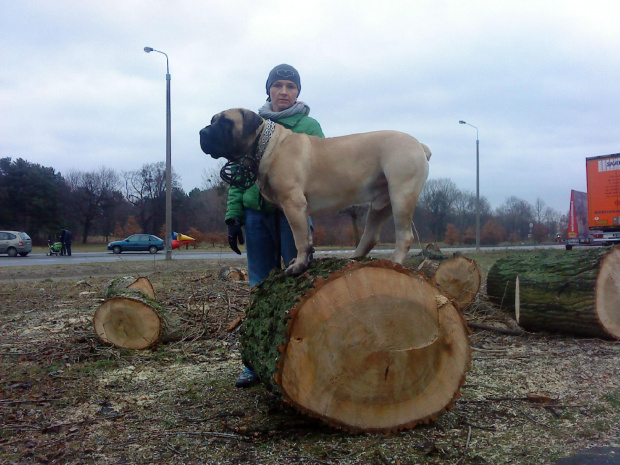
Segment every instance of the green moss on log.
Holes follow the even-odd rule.
[[[576,276],[582,277],[571,282],[576,291],[586,286],[585,282],[596,278],[600,261],[611,249],[610,247],[599,248],[575,249],[571,251],[561,250],[547,250],[527,251],[516,253],[508,257],[497,260],[489,271],[487,278],[487,293],[490,301],[505,309],[514,309],[515,303],[515,285],[517,276],[527,274],[528,279],[545,281],[551,276],[560,281]]]
[[[279,349],[287,342],[287,330],[289,322],[289,312],[295,307],[298,298],[305,295],[307,291],[313,288],[315,281],[320,278],[325,279],[334,272],[343,268],[351,260],[334,258],[312,260],[307,271],[301,277],[286,277],[283,270],[275,270],[261,283],[255,287],[245,319],[240,330],[243,362],[254,370],[268,389],[280,394],[279,387],[272,378],[280,355]],[[365,259],[360,261],[371,261],[371,259]]]
[[[519,274],[519,296],[516,314],[518,323],[526,329],[534,331],[546,331],[580,336],[606,338],[620,338],[620,304],[617,283],[620,276],[620,248],[591,249],[580,254],[567,253],[572,260],[562,260],[554,266],[537,267],[532,270]]]

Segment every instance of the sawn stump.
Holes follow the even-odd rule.
[[[307,272],[296,278],[285,278],[282,272],[274,272],[256,288],[241,331],[243,361],[254,370],[269,389],[282,395],[284,400],[302,412],[321,419],[331,425],[353,432],[389,432],[411,427],[433,419],[452,406],[458,396],[471,360],[467,326],[460,313],[442,293],[416,273],[386,260],[352,262],[340,259],[314,260]]]
[[[126,349],[145,349],[162,342],[166,342],[180,338],[178,322],[174,316],[154,298],[154,293],[152,285],[146,277],[135,278],[131,277],[124,277],[111,280],[104,289],[104,302],[97,310],[93,318],[94,331],[102,342]]]

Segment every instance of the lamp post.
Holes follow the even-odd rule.
[[[153,49],[152,47],[144,47],[145,53],[155,52],[163,54],[166,58],[167,71],[166,76],[167,85],[166,92],[166,197],[165,214],[166,218],[165,259],[167,260],[171,260],[172,253],[171,242],[172,238],[171,219],[171,110],[170,87],[171,76],[169,72],[169,63],[167,54],[161,51]]]
[[[478,128],[464,121],[460,120],[458,124],[463,124],[468,125],[476,129],[476,250],[480,250],[480,209],[479,186],[479,145]]]

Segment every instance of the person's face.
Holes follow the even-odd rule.
[[[299,93],[297,85],[291,81],[287,80],[278,80],[273,83],[270,88],[270,94],[272,110],[275,112],[283,111],[291,107],[295,103]]]

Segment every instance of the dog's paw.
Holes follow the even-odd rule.
[[[287,276],[298,276],[304,273],[307,269],[307,264],[301,263],[292,263],[292,264],[288,266],[285,272],[286,277]]]

